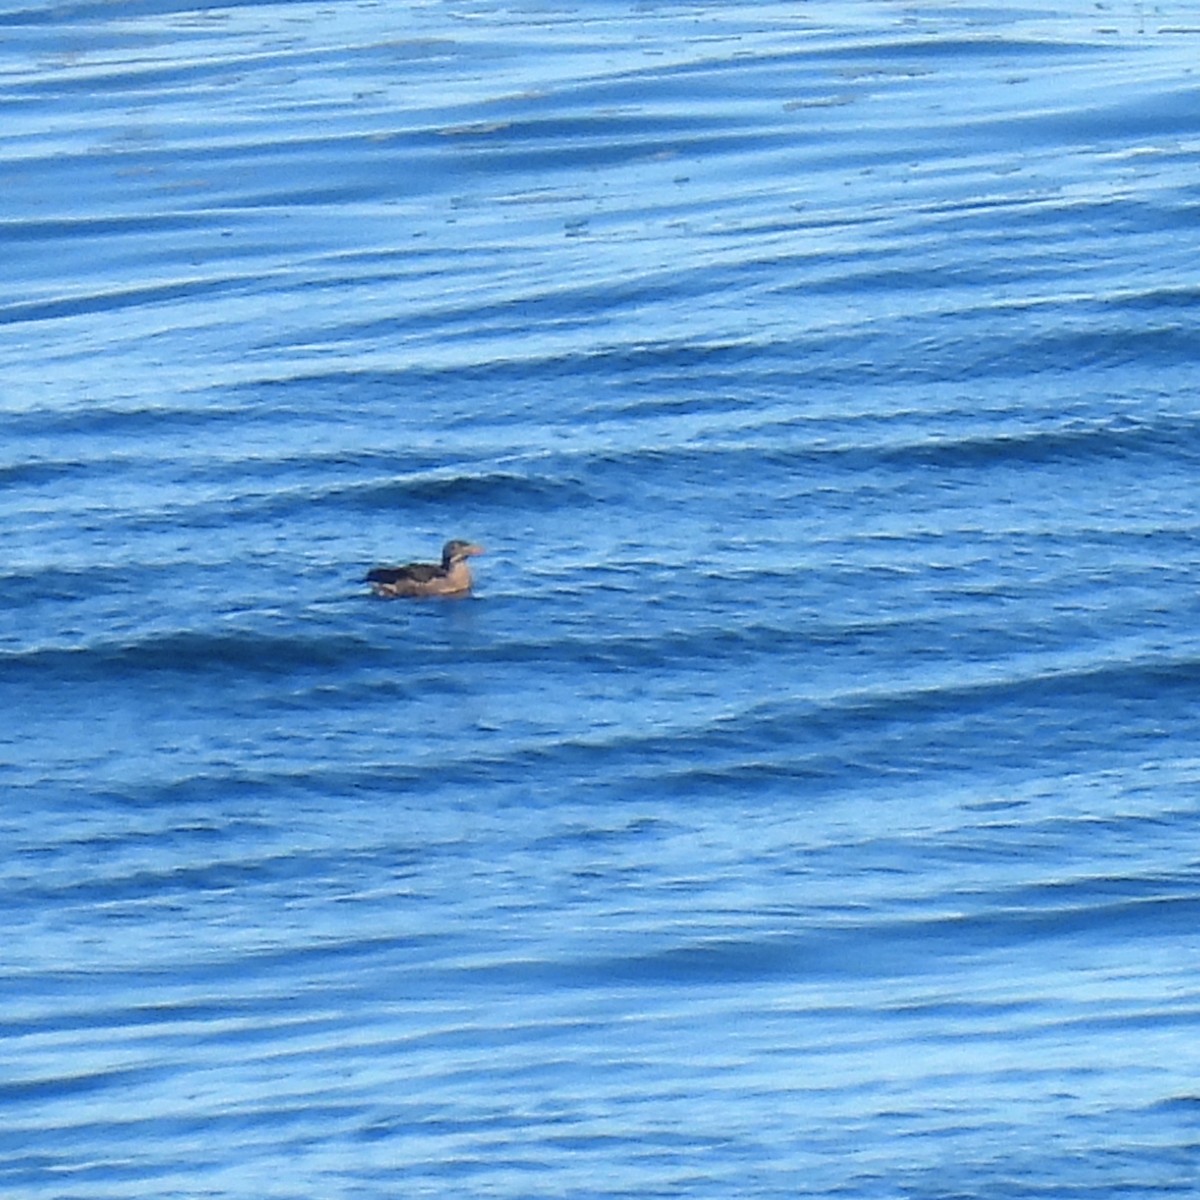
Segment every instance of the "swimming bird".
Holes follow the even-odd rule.
[[[473,581],[467,558],[484,553],[482,546],[461,540],[452,540],[445,543],[440,565],[431,563],[411,563],[406,565],[375,567],[366,574],[365,581],[371,583],[374,594],[384,598],[463,595],[470,592]]]

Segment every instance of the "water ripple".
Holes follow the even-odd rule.
[[[21,1196],[605,1195],[1162,1197],[1194,1186],[1197,712],[1194,313],[1196,31],[1167,7],[1117,3],[1087,11],[853,3],[595,6],[233,4],[203,12],[171,0],[113,5],[0,5],[6,272],[0,284],[1,698],[0,890],[11,912],[0,1016],[6,1051],[0,1181]],[[470,602],[373,603],[361,578],[371,563],[432,557],[451,535],[487,544]]]

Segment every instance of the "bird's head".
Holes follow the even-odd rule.
[[[483,547],[463,540],[451,540],[444,545],[442,553],[442,567],[447,570],[455,564],[464,560],[469,557],[484,553]]]

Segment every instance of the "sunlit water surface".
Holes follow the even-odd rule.
[[[1200,12],[1193,4],[589,3],[70,4],[0,4],[0,488],[0,839],[6,934],[0,954],[0,1188],[22,1198],[638,1197],[1139,1198],[1196,1195],[1200,1135],[1200,526],[1199,519]],[[360,579],[371,563],[432,557],[451,535],[486,543],[473,600],[372,602]]]

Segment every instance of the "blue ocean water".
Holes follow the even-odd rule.
[[[25,1198],[796,1197],[1027,1200],[1195,1196],[1200,1144],[1200,400],[1200,7],[1187,3],[549,3],[46,3],[0,3],[0,548],[0,895],[9,918],[0,960],[0,1191]],[[360,582],[372,563],[433,557],[452,535],[485,543],[470,601],[380,602]]]

